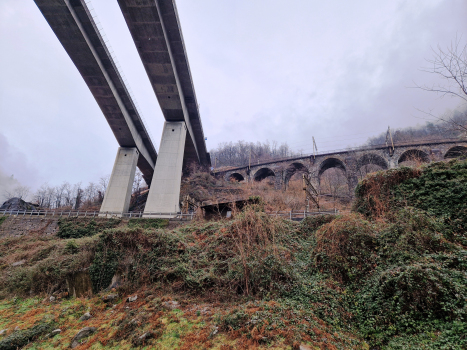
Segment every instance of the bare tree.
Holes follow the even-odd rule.
[[[460,98],[467,102],[467,44],[462,45],[460,39],[456,38],[447,49],[443,49],[439,46],[433,50],[434,55],[432,59],[427,59],[427,61],[430,65],[422,69],[423,71],[440,76],[445,82],[444,84],[432,85],[433,86],[422,85],[424,86],[417,85],[418,88],[426,91],[435,92],[444,96],[455,96]]]
[[[30,191],[30,188],[26,186],[17,186],[11,191],[5,190],[4,192],[4,196],[6,200],[8,200],[12,198],[19,198],[23,200],[26,200],[28,195]]]
[[[438,45],[437,49],[433,49],[433,58],[426,61],[430,64],[426,67],[421,69],[428,73],[433,74],[441,78],[445,82],[438,84],[429,86],[416,84],[416,87],[426,91],[438,93],[442,97],[449,96],[459,98],[467,103],[467,44],[462,44],[461,39],[456,37],[455,41],[447,48],[443,49]],[[421,111],[429,116],[449,124],[455,130],[463,132],[467,132],[467,124],[464,119],[461,123],[456,118],[452,118],[451,114],[446,114],[440,117],[434,115],[430,112]]]
[[[109,185],[110,175],[106,175],[106,176],[100,178],[99,183],[100,187],[100,191],[102,191],[102,193],[105,193],[107,189],[108,183]]]
[[[133,183],[132,193],[137,194],[139,194],[141,190],[145,183],[142,172],[138,169],[137,169],[135,173],[135,177]]]

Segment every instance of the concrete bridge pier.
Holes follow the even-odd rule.
[[[145,217],[172,217],[174,213],[180,213],[179,200],[183,161],[187,129],[185,122],[165,122],[160,145],[158,158],[156,163],[149,193],[143,215]]]
[[[100,216],[106,216],[105,212],[123,213],[128,212],[129,208],[134,178],[139,155],[140,155],[136,147],[130,148],[119,147],[113,169],[100,211]]]

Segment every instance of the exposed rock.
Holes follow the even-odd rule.
[[[0,335],[2,335],[6,333],[9,329],[2,329],[4,330],[0,330]]]
[[[20,198],[15,197],[10,199],[6,201],[0,206],[0,210],[23,211],[37,211],[38,207],[38,205],[27,202],[26,202]]]
[[[118,298],[118,294],[110,294],[103,296],[102,299],[104,302],[108,303],[112,302]]]
[[[21,330],[20,329],[19,325],[18,327],[17,325],[14,330],[17,331]]]
[[[106,289],[106,290],[111,291],[109,290],[115,289],[121,286],[123,282],[122,283],[123,279],[122,276],[120,274],[116,273],[112,278],[112,280],[110,284]]]
[[[137,300],[137,295],[133,296],[127,298],[127,302],[133,302]]]
[[[82,329],[73,337],[73,338],[71,342],[70,347],[73,348],[77,347],[80,343],[79,342],[80,340],[85,338],[89,336],[94,333],[97,329],[96,327],[86,327]]]
[[[57,299],[53,296],[50,296],[49,299],[50,302],[52,302],[56,300]]]
[[[217,326],[213,326],[211,332],[209,336],[209,338],[211,338],[217,334],[218,332],[218,328]]]
[[[45,337],[48,338],[52,338],[57,335],[61,333],[61,329],[56,329],[54,330],[49,334]]]
[[[22,260],[15,262],[10,265],[13,267],[14,267],[22,265],[27,261],[25,260]]]
[[[142,344],[147,340],[154,337],[152,332],[147,332],[142,335],[138,337],[133,340],[133,344],[134,346],[138,346]]]
[[[88,312],[86,312],[86,313],[82,315],[79,319],[79,321],[84,321],[89,319],[93,316]]]
[[[167,301],[162,303],[162,306],[167,309],[170,310],[178,309],[180,307],[180,303],[179,303],[176,301]]]
[[[307,345],[301,344],[299,348],[299,350],[312,350],[312,349],[311,347]]]

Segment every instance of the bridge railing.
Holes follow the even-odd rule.
[[[147,213],[139,212],[104,212],[94,211],[72,210],[0,210],[0,217],[8,217],[23,218],[25,219],[34,217],[49,218],[88,218],[96,217],[107,218],[125,218],[132,219],[158,217],[166,217],[172,220],[185,221],[192,221],[195,215],[194,213],[161,213],[151,212]],[[300,220],[310,216],[325,215],[336,215],[340,213],[337,209],[333,210],[311,212],[305,211],[281,211],[267,212],[267,214],[273,217],[280,217],[292,220]]]
[[[75,210],[52,210],[0,210],[0,217],[7,216],[22,217],[26,218],[35,217],[64,218],[88,217],[119,218],[145,218],[166,216],[176,220],[185,221],[193,220],[194,213],[159,213],[127,212],[103,212],[97,211]]]

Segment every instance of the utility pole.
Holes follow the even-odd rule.
[[[316,152],[318,151],[314,137],[315,136],[312,136],[313,144],[313,158],[314,160],[316,155],[315,150]]]
[[[388,126],[388,128],[386,136],[386,146],[389,147],[389,151],[391,155],[393,154],[395,147],[394,149],[394,145],[392,136],[390,128],[390,126]],[[389,145],[389,140],[391,144],[391,146],[389,146]]]

